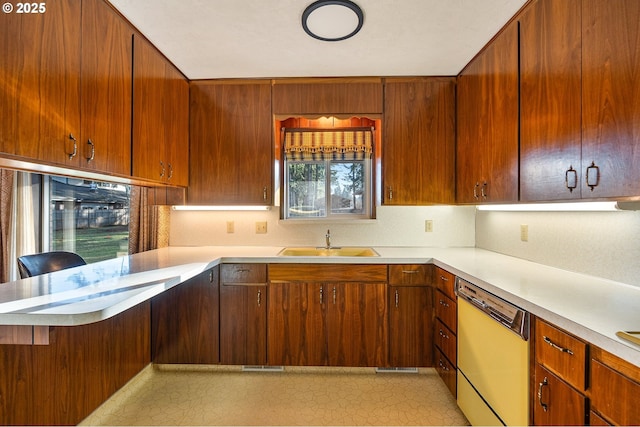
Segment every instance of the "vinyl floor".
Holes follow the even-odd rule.
[[[372,368],[285,368],[283,372],[260,372],[242,371],[241,367],[189,365],[150,365],[79,425],[154,425],[158,426],[179,425],[247,425],[293,426],[306,425],[360,426],[401,425],[469,425],[435,370],[430,368],[421,369],[416,373],[377,373]]]

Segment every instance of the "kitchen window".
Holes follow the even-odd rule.
[[[284,157],[285,161],[284,186],[285,190],[284,217],[288,219],[357,219],[370,218],[372,210],[371,158],[373,145],[373,130],[368,128],[333,129],[284,129]]]

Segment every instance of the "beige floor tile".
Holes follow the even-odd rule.
[[[396,373],[378,373],[368,368],[287,368],[282,372],[244,372],[238,367],[223,366],[153,365],[146,369],[86,419],[81,425],[322,425],[344,426],[349,425],[469,425],[434,369],[420,369],[418,374]]]

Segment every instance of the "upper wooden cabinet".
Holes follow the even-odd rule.
[[[457,108],[457,139],[456,170],[457,203],[514,202],[518,200],[518,105],[519,83],[518,60],[518,29],[517,22],[512,22],[466,67],[458,77]]]
[[[274,81],[273,90],[273,114],[278,115],[346,115],[352,114],[361,115],[367,114],[378,115],[383,112],[382,94],[382,83],[380,78],[329,78],[325,79],[316,78],[312,79],[283,79]]]
[[[158,50],[142,37],[134,36],[134,79],[133,88],[134,92],[133,115],[133,161],[132,170],[135,177],[176,185],[185,185],[188,181],[188,161],[189,141],[188,137],[189,93],[187,81],[162,55]]]
[[[133,29],[102,0],[63,0],[46,4],[46,12],[38,14],[5,14],[0,32],[2,54],[1,79],[8,84],[0,102],[3,118],[0,122],[0,150],[5,153],[45,163],[122,175],[130,175],[132,46]]]
[[[521,118],[520,145],[520,197],[522,201],[536,201],[580,198],[583,173],[581,157],[581,0],[554,1],[550,0],[539,0],[530,4],[519,17],[520,27],[520,38],[521,96],[520,100]]]
[[[232,204],[271,205],[273,198],[273,158],[271,96],[271,81],[241,81],[200,81],[191,83],[190,128],[190,162],[191,172],[188,199],[188,204]]]
[[[640,97],[640,80],[637,75],[640,67],[640,2],[624,0],[601,1],[597,0],[583,0],[582,21],[582,166],[584,174],[582,196],[590,198],[640,196]]]
[[[455,78],[386,78],[384,86],[384,116],[382,149],[383,201],[384,205],[419,205],[455,202]]]

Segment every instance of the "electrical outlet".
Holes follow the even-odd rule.
[[[433,220],[425,220],[425,232],[433,232]]]
[[[256,234],[266,234],[267,232],[267,222],[265,221],[259,221],[257,222],[256,223]]]
[[[528,230],[528,225],[526,224],[521,224],[520,227],[520,240],[524,242],[528,242],[529,233]]]
[[[226,224],[226,232],[229,233],[234,233],[234,221],[227,221]]]

